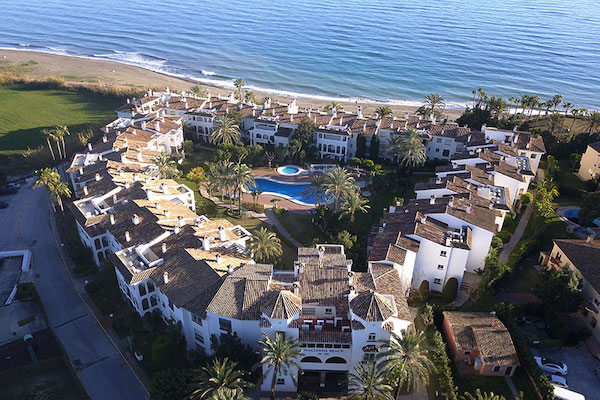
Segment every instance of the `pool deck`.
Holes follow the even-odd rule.
[[[274,169],[270,170],[265,168],[258,169],[254,169],[253,172],[256,177],[267,178],[271,178],[284,183],[310,183],[311,172],[305,174],[290,176],[282,175],[278,173]]]

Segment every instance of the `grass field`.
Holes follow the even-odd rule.
[[[116,117],[114,110],[121,104],[120,100],[90,93],[42,89],[36,89],[23,85],[0,86],[0,154],[10,154],[21,153],[29,148],[33,149],[41,145],[46,146],[46,142],[41,133],[43,128],[51,128],[57,125],[67,125],[72,135],[89,128],[96,130]]]

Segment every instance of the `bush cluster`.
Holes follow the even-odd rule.
[[[264,213],[265,208],[263,204],[258,203],[246,202],[242,202],[242,207],[255,212],[260,213]]]

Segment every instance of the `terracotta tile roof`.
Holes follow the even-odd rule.
[[[500,320],[491,314],[483,312],[454,312],[444,311],[443,315],[450,325],[454,336],[457,349],[462,350],[478,350],[483,361],[492,365],[501,365],[514,366],[519,365],[518,357],[509,332]]]
[[[272,265],[260,264],[246,264],[228,275],[207,308],[207,312],[243,320],[258,320],[260,316],[261,312],[260,308],[261,300],[267,291],[268,287],[268,282],[272,272]]]
[[[345,344],[352,343],[352,336],[351,332],[323,331],[309,331],[299,330],[299,342],[304,343],[334,343]]]
[[[394,304],[391,300],[378,293],[372,292],[364,292],[359,294],[350,301],[350,308],[354,314],[366,321],[384,321],[395,314]]]
[[[271,319],[283,319],[287,320],[295,316],[300,314],[302,306],[302,299],[296,296],[288,290],[280,290],[269,292],[263,299],[259,310]]]
[[[598,292],[600,292],[600,265],[598,261],[600,258],[600,241],[596,240],[589,242],[579,239],[554,239],[553,241],[569,260],[573,265],[583,276],[588,283]]]
[[[545,145],[542,136],[536,136],[532,134],[528,133],[519,133],[517,138],[516,147],[520,150],[526,150],[535,152],[546,153]]]

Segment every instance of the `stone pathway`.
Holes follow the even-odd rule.
[[[301,243],[296,240],[284,227],[279,220],[272,209],[268,208],[269,209],[265,209],[265,214],[267,218],[266,222],[272,225],[274,225],[281,234],[296,247],[303,247]]]
[[[533,208],[533,203],[531,203],[526,205],[526,209],[523,214],[514,233],[512,234],[511,239],[503,248],[501,253],[499,257],[502,262],[506,263],[510,255],[520,240],[523,234],[529,220],[532,214]]]

